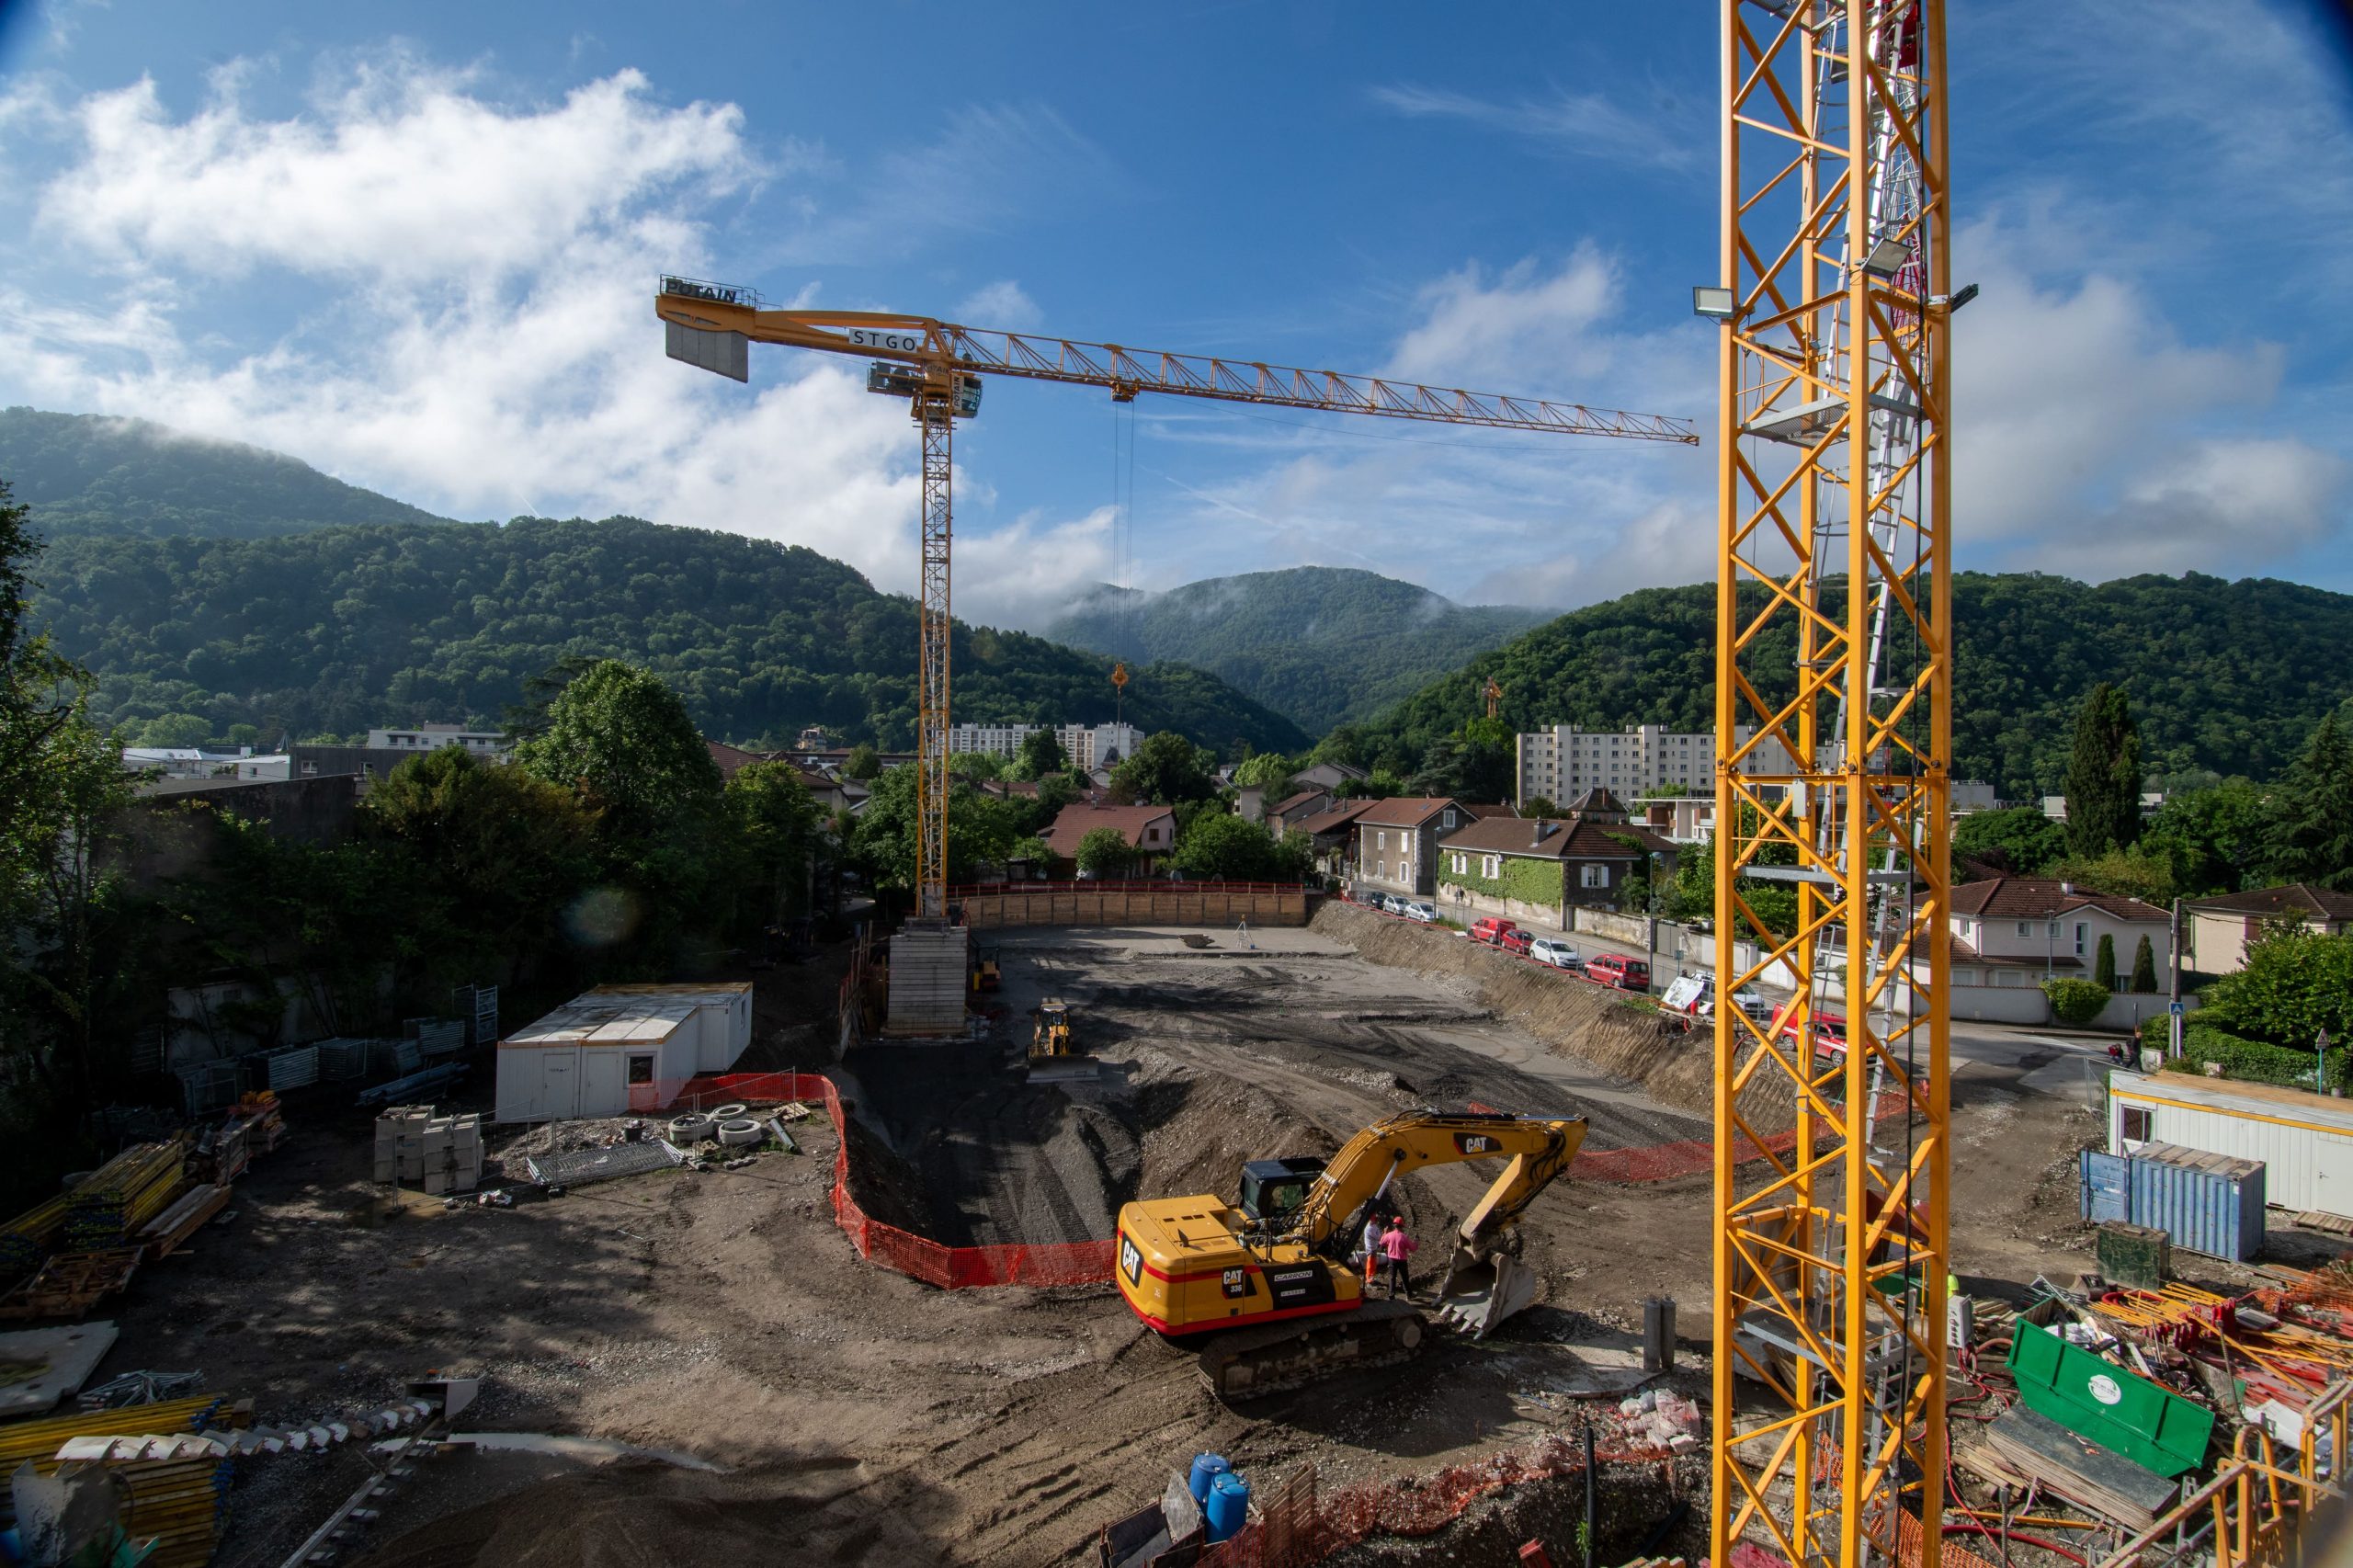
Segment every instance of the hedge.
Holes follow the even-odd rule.
[[[2284,1048],[2234,1035],[2216,1025],[2191,1018],[2185,1023],[2182,1058],[2164,1063],[2165,1070],[2203,1074],[2208,1062],[2219,1062],[2226,1078],[2307,1089],[2313,1087],[2314,1052]],[[2141,1039],[2145,1047],[2161,1051],[2168,1048],[2168,1018],[2161,1017],[2143,1021]],[[2347,1048],[2338,1046],[2328,1052],[2328,1084],[2341,1087],[2347,1083]]]
[[[2096,1019],[2111,996],[2109,988],[2095,982],[2069,977],[2045,979],[2040,984],[2057,1021],[2074,1027],[2084,1027]]]

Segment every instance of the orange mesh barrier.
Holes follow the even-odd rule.
[[[824,1106],[837,1138],[831,1200],[835,1220],[861,1258],[942,1289],[1099,1284],[1111,1279],[1113,1242],[952,1247],[871,1219],[858,1206],[850,1189],[848,1144],[840,1098],[832,1081],[821,1074],[787,1072],[707,1076],[664,1086],[663,1109],[700,1111],[739,1101],[816,1100]]]

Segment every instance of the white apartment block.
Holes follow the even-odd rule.
[[[501,732],[471,732],[457,724],[429,723],[407,729],[377,728],[369,730],[366,744],[369,749],[433,750],[454,744],[478,756],[502,756],[508,748],[508,738]]]
[[[1027,737],[1042,730],[1051,730],[1071,763],[1085,771],[1108,766],[1132,754],[1139,738],[1135,726],[1124,723],[1093,725],[1047,725],[1027,724],[983,725],[965,723],[951,727],[949,744],[950,754],[979,752],[1007,757],[1017,756]]]
[[[1672,733],[1658,725],[1642,725],[1620,732],[1586,731],[1571,724],[1518,735],[1518,798],[1543,798],[1563,808],[1589,789],[1607,789],[1623,800],[1671,786],[1680,786],[1695,792],[1712,789],[1715,744],[1713,733]],[[1778,743],[1768,740],[1749,755],[1742,768],[1744,774],[1789,772],[1788,754]],[[1744,725],[1735,733],[1745,743],[1751,731]]]

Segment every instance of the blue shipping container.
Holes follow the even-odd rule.
[[[2082,1157],[2081,1213],[2087,1221],[2119,1221],[2165,1232],[2177,1247],[2242,1263],[2259,1255],[2265,1238],[2266,1170],[2264,1163],[2154,1142],[2123,1156],[2086,1150]]]

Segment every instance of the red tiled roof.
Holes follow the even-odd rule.
[[[2332,920],[2353,920],[2353,894],[2302,884],[2289,884],[2184,902],[2187,907],[2207,912],[2249,915]]]
[[[2167,912],[2140,900],[2073,887],[2058,880],[2004,876],[1965,884],[1951,890],[1952,913],[1985,918],[2052,918],[2071,910],[2094,906],[2124,921],[2167,923]]]
[[[1355,823],[1379,802],[1370,801],[1355,801],[1343,803],[1332,810],[1305,819],[1294,824],[1291,830],[1319,835],[1337,831]]]
[[[1173,809],[1160,806],[1110,806],[1074,802],[1063,808],[1050,829],[1041,836],[1056,856],[1065,858],[1074,857],[1081,840],[1090,832],[1108,826],[1121,833],[1131,846],[1141,846],[1143,832],[1152,823],[1169,818],[1173,831]]]
[[[1460,803],[1449,798],[1418,797],[1402,797],[1379,801],[1359,819],[1365,824],[1381,826],[1418,827],[1443,810],[1451,807],[1460,810]]]
[[[755,753],[722,743],[706,740],[706,744],[710,756],[723,777],[732,778],[743,767],[773,759],[771,754]]]
[[[1441,849],[1574,859],[1631,859],[1642,852],[1622,841],[1631,837],[1648,850],[1672,852],[1677,846],[1638,825],[1594,824],[1590,822],[1495,817],[1475,822],[1440,839]]]
[[[1516,809],[1509,803],[1466,802],[1459,802],[1463,810],[1474,819],[1483,820],[1494,817],[1516,818],[1518,814]]]
[[[1279,816],[1297,809],[1316,799],[1330,794],[1326,789],[1310,789],[1296,793],[1267,810],[1266,814],[1271,816]]]

